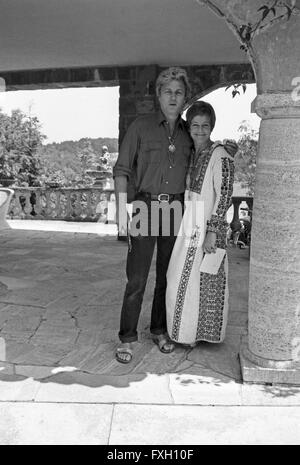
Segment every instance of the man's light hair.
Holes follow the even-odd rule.
[[[160,96],[161,88],[164,84],[168,84],[170,82],[174,80],[180,81],[184,84],[185,90],[185,96],[187,101],[190,98],[191,94],[191,88],[187,74],[187,73],[183,68],[177,67],[169,67],[161,72],[158,77],[156,81],[156,94],[158,98]]]

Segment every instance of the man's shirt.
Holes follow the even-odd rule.
[[[129,180],[133,178],[134,185],[137,192],[147,192],[153,194],[165,193],[174,194],[185,192],[185,180],[190,158],[192,146],[192,141],[186,129],[186,124],[180,116],[176,123],[172,137],[173,143],[176,148],[174,153],[170,153],[168,149],[170,145],[169,136],[169,126],[163,113],[160,111],[156,113],[140,117],[135,120],[130,126],[121,145],[119,156],[113,170],[114,177],[119,176],[127,176]]]

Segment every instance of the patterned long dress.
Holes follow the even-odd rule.
[[[233,189],[234,169],[233,158],[228,154],[220,143],[215,143],[200,154],[197,160],[193,154],[185,198],[186,202],[184,215],[180,230],[172,253],[167,274],[166,308],[167,312],[167,325],[169,336],[173,341],[184,344],[192,344],[198,341],[206,341],[218,344],[224,340],[228,313],[228,261],[226,252],[217,275],[200,272],[200,266],[204,255],[203,248],[203,242],[207,231],[213,231],[217,233],[216,247],[226,249],[226,235],[227,229],[226,214],[229,207]]]

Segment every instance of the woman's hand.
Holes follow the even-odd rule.
[[[214,232],[208,231],[204,240],[203,247],[204,252],[207,253],[215,253],[216,251],[216,244],[217,234]]]
[[[236,142],[232,139],[224,139],[223,144],[224,142],[224,147],[228,154],[232,157],[234,157],[237,152],[239,147],[238,146]]]

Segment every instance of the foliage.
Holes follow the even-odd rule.
[[[10,182],[17,186],[45,186],[50,185],[60,187],[88,187],[94,184],[94,179],[86,172],[90,169],[96,169],[99,164],[103,145],[107,145],[108,151],[112,154],[110,165],[114,164],[116,159],[115,155],[118,150],[118,139],[108,138],[100,138],[96,139],[84,138],[77,141],[65,141],[61,143],[42,144],[46,137],[41,133],[39,120],[35,117],[26,115],[20,110],[13,110],[11,116],[4,113],[0,110],[0,179],[6,183]]]
[[[243,24],[235,28],[238,34],[242,43],[239,48],[246,52],[250,49],[252,41],[256,34],[263,30],[275,22],[284,19],[289,20],[295,8],[295,0],[284,1],[280,0],[273,0],[270,5],[264,4],[256,11],[262,14],[255,24],[251,24],[249,21],[247,24]],[[225,89],[227,90],[233,86],[232,95],[233,98],[240,93],[239,89],[242,87],[244,94],[246,90],[246,84],[240,82],[229,86]]]
[[[42,168],[41,185],[56,185],[60,187],[88,187],[93,185],[94,179],[86,173],[87,170],[92,169],[99,164],[100,157],[103,145],[106,145],[110,151],[117,151],[118,145],[118,139],[102,138],[94,139],[88,138],[84,138],[77,141],[66,141],[59,143],[46,144],[41,147],[39,157]],[[115,157],[111,156],[111,162],[115,162]]]
[[[247,87],[245,83],[235,83],[237,84],[230,85],[225,88],[225,92],[226,91],[231,87],[233,87],[232,94],[233,99],[237,94],[240,95],[239,87],[240,88],[241,86],[244,94],[246,91],[246,87]]]
[[[289,20],[292,13],[295,8],[295,1],[291,0],[290,2],[279,0],[274,0],[270,5],[264,4],[256,11],[261,12],[261,16],[256,23],[252,24],[251,23],[243,24],[239,27],[237,31],[239,35],[242,42],[240,48],[246,52],[250,49],[251,42],[256,34],[270,25],[279,20],[285,19]]]
[[[40,166],[38,156],[38,151],[45,137],[41,132],[39,122],[36,117],[28,116],[17,109],[12,111],[11,116],[4,113],[0,110],[0,178],[15,180],[15,184],[29,186],[35,185],[40,171]]]
[[[239,150],[235,157],[235,180],[241,182],[241,186],[244,188],[248,188],[248,195],[254,195],[255,178],[256,168],[256,161],[258,145],[258,132],[252,129],[246,121],[243,121],[238,130],[240,134],[238,142]]]

